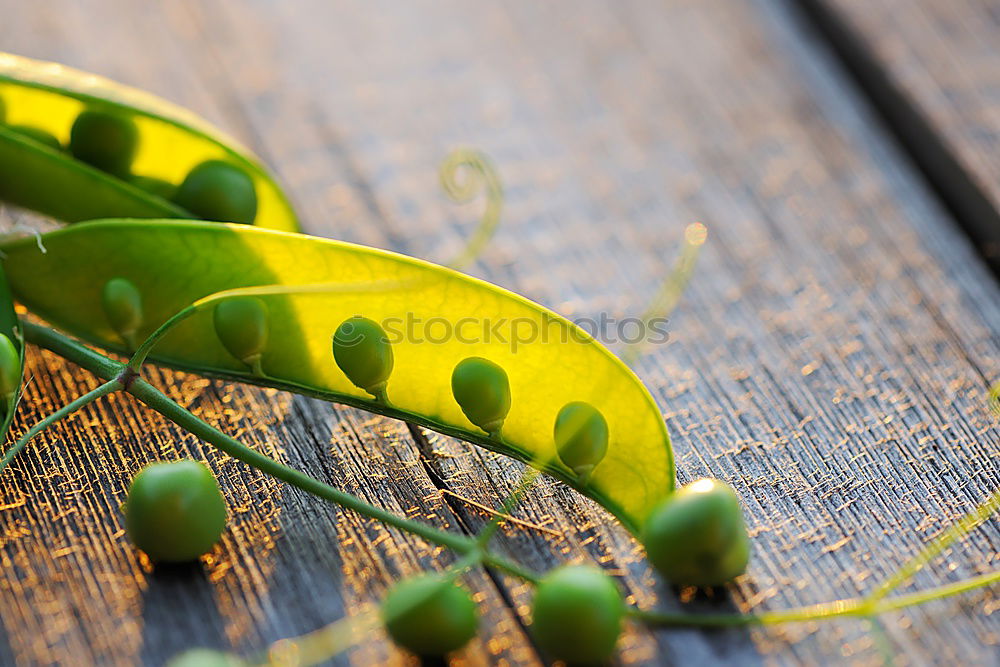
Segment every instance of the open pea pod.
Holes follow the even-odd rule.
[[[140,341],[186,306],[203,299],[190,317],[179,321],[153,348],[152,358],[164,364],[209,375],[275,387],[351,405],[418,424],[531,463],[597,500],[634,532],[654,506],[674,489],[674,472],[670,442],[661,413],[640,380],[609,351],[569,321],[535,303],[493,285],[428,262],[358,245],[237,225],[168,221],[115,220],[82,223],[44,235],[45,254],[31,238],[4,242],[0,248],[15,297],[32,311],[55,325],[96,344],[121,350],[124,340]],[[211,297],[222,291],[273,285],[284,288],[246,289],[236,297]],[[381,335],[364,338],[374,328]]]
[[[16,313],[14,309],[14,302],[4,272],[0,268],[0,443],[4,440],[11,424],[20,397],[24,364],[24,346]]]
[[[69,222],[105,217],[184,218],[220,219],[287,231],[298,231],[297,217],[279,186],[250,152],[193,113],[150,94],[65,66],[0,52],[0,199]]]

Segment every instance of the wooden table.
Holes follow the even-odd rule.
[[[1000,288],[983,255],[996,264],[1000,223],[1000,8],[971,0],[810,0],[803,5],[747,0],[428,2],[182,0],[159,3],[4,1],[0,48],[105,74],[190,107],[243,139],[279,173],[311,232],[443,261],[461,248],[479,209],[451,204],[439,191],[435,167],[457,145],[479,147],[497,164],[507,192],[502,229],[471,271],[575,318],[641,313],[671,264],[686,224],[702,220],[711,230],[695,276],[670,324],[671,342],[652,349],[636,366],[662,408],[674,441],[680,483],[710,474],[729,481],[742,497],[754,543],[753,564],[734,585],[709,595],[669,589],[656,580],[635,542],[598,507],[548,479],[535,486],[516,515],[548,530],[504,529],[496,548],[539,570],[574,559],[596,561],[618,576],[633,602],[649,608],[763,611],[862,595],[1000,485],[1000,431],[986,394],[1000,376]],[[447,567],[453,555],[284,486],[216,452],[124,398],[111,398],[45,434],[2,477],[1,664],[155,664],[192,645],[247,652],[375,607],[389,584],[404,574]],[[488,517],[458,496],[489,506],[514,487],[519,471],[511,462],[446,437],[342,406],[156,370],[152,379],[185,406],[267,453],[381,506],[457,532],[474,532]],[[626,664],[801,663],[996,664],[1000,657],[1000,592],[995,587],[863,622],[853,620],[728,631],[630,629],[619,645]],[[233,522],[218,550],[196,567],[153,570],[127,545],[119,507],[131,476],[148,462],[192,455],[210,462],[226,492]],[[492,571],[476,570],[466,579],[480,599],[483,633],[458,658],[461,664],[536,664],[543,661],[528,634],[529,589]],[[96,384],[87,374],[49,354],[31,350],[26,394],[15,433]],[[1000,524],[995,517],[914,577],[902,591],[913,591],[997,569],[1000,560]],[[376,632],[337,661],[351,664],[402,663],[407,658]]]

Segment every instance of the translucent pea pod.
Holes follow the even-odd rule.
[[[101,295],[101,302],[110,326],[116,331],[129,350],[134,350],[136,343],[136,334],[143,322],[142,296],[132,282],[122,277],[116,277],[106,282]]]
[[[219,339],[232,356],[238,359],[251,368],[254,374],[260,376],[264,375],[261,364],[262,356],[267,345],[269,334],[269,318],[266,305],[259,299],[254,297],[237,297],[220,302],[215,308],[213,318],[215,331]]]
[[[24,366],[24,346],[20,332],[17,315],[14,309],[13,300],[4,272],[0,269],[0,442],[4,439],[13,420],[14,414],[20,397]]]
[[[336,363],[354,385],[364,390],[383,403],[388,401],[386,390],[388,381],[392,372],[394,360],[391,345],[383,328],[376,322],[360,316],[354,316],[344,321],[335,331],[332,342],[332,349]]]
[[[583,330],[546,308],[496,286],[431,263],[385,251],[341,242],[241,225],[184,221],[115,220],[80,223],[41,236],[47,252],[42,254],[33,238],[3,240],[0,249],[14,295],[32,312],[64,330],[94,344],[121,351],[122,343],[99,306],[102,286],[114,277],[127,276],[142,294],[144,317],[136,337],[142,340],[181,311],[190,314],[168,329],[152,349],[148,360],[206,375],[265,385],[341,403],[416,424],[519,459],[555,477],[604,506],[635,533],[652,509],[673,491],[674,471],[669,439],[661,412],[643,385],[629,369]],[[331,356],[331,336],[347,320],[359,314],[381,326],[393,346],[389,402],[380,401],[355,383]],[[492,438],[468,418],[452,391],[452,370],[470,356],[489,360],[505,373],[512,401],[503,419],[502,438]],[[559,458],[552,430],[560,409],[573,401],[585,401],[602,414],[608,426],[607,452],[586,483]],[[237,296],[252,296],[267,305],[268,342],[262,356],[266,376],[257,376],[221,342],[214,323],[215,306]]]
[[[581,483],[585,483],[592,473],[595,467],[604,457],[607,451],[609,436],[607,422],[599,411],[587,402],[575,401],[564,406],[557,415],[554,426],[554,438],[559,458],[580,477]]]
[[[297,232],[299,225],[288,200],[271,175],[249,151],[193,113],[147,93],[61,65],[0,53],[0,97],[5,105],[7,125],[0,125],[0,199],[69,222],[109,217],[166,218],[188,219],[199,216],[168,199],[197,165],[220,160],[239,172],[243,181],[249,181],[256,200],[252,216],[245,205],[240,221],[268,228]],[[13,126],[29,126],[50,136],[69,151],[56,150],[32,140]],[[241,183],[238,199],[245,202],[245,183]],[[144,187],[154,183],[165,183],[170,186]]]
[[[468,420],[485,431],[492,437],[498,437],[511,407],[511,393],[509,380],[506,372],[498,365],[486,359],[478,357],[470,357],[461,361],[454,369],[451,381],[453,394]]]

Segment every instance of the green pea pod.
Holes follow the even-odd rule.
[[[20,332],[17,316],[14,309],[13,300],[4,272],[0,269],[0,443],[5,438],[13,419],[20,396],[24,365],[24,347]]]
[[[528,462],[598,501],[634,532],[651,510],[674,489],[674,472],[670,442],[661,413],[646,389],[630,370],[588,334],[560,316],[511,292],[443,267],[393,253],[352,244],[237,225],[172,221],[117,220],[82,223],[43,235],[44,254],[32,238],[0,243],[14,295],[30,310],[62,329],[101,346],[122,351],[122,336],[110,326],[101,304],[103,286],[113,278],[126,278],[141,292],[144,316],[136,337],[138,341],[197,300],[198,304],[154,346],[150,359],[189,371],[275,387],[354,406],[421,425]],[[471,421],[451,390],[453,369],[470,356],[486,360],[505,371],[511,400],[500,431],[492,436]],[[557,455],[553,429],[561,408],[581,400],[603,415],[608,431],[607,451],[585,481]],[[260,375],[228,350],[212,322],[215,306],[234,296],[254,296],[267,304],[268,335],[259,350]],[[338,345],[341,355],[354,350],[378,363],[379,397],[358,385],[359,371],[333,354],[334,335],[345,321],[360,316],[380,325],[391,351],[391,365],[383,354],[369,354],[368,338],[383,341],[377,330],[354,349],[344,337]],[[476,392],[461,392],[463,402]]]
[[[212,217],[212,209],[194,213],[163,197],[183,183],[189,174],[205,162],[223,162],[249,177],[253,187],[252,219],[255,226],[297,232],[298,221],[285,195],[257,158],[236,142],[193,113],[150,94],[66,66],[0,53],[0,103],[6,112],[0,123],[0,199],[69,222],[106,217],[179,218]],[[68,150],[46,145],[18,131],[17,126],[28,126],[53,138]],[[252,206],[244,203],[239,210],[250,210]]]

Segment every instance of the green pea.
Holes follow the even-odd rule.
[[[353,384],[371,394],[383,402],[387,402],[386,387],[393,368],[394,359],[391,345],[383,328],[373,320],[360,316],[354,316],[344,321],[337,329],[333,336],[332,345],[333,355],[338,366]]]
[[[132,176],[130,180],[132,184],[141,189],[157,196],[163,199],[170,200],[174,197],[177,190],[177,186],[170,182],[165,180],[152,177],[140,176]]]
[[[614,581],[607,574],[592,566],[577,565],[558,568],[544,577],[536,589],[533,605],[533,634],[541,648],[553,658],[571,663],[588,664],[602,663],[611,657],[621,631],[625,609],[622,597]]]
[[[138,146],[138,130],[132,119],[121,114],[107,111],[87,110],[78,115],[71,129],[69,147],[71,154],[76,158],[97,168],[122,178],[128,177]]]
[[[608,424],[601,412],[587,402],[571,402],[564,406],[557,415],[554,426],[554,438],[559,458],[578,475],[581,482],[585,483],[592,473],[594,468],[604,457],[608,448],[609,435]]]
[[[470,421],[494,437],[498,436],[511,405],[511,392],[507,374],[500,366],[486,359],[478,357],[470,357],[459,362],[454,369],[451,381],[453,394],[463,412]]]
[[[194,560],[210,550],[220,538],[226,523],[226,506],[217,482],[207,467],[197,461],[186,460],[177,462],[151,464],[142,470],[132,481],[124,507],[126,532],[132,543],[157,563],[184,562]]]
[[[381,613],[388,634],[397,645],[421,656],[440,656],[460,648],[475,636],[478,624],[476,605],[467,591],[457,583],[445,580],[439,575],[422,575],[400,581],[390,590],[382,604]]]
[[[649,561],[668,580],[679,585],[714,586],[723,584],[744,572],[749,559],[750,545],[738,497],[731,487],[721,481],[705,478],[686,485],[652,511],[641,534]]]
[[[243,667],[248,664],[236,656],[226,652],[205,648],[196,648],[187,650],[174,656],[165,663],[164,667]]]
[[[130,350],[135,348],[136,340],[136,335],[143,322],[143,311],[141,294],[132,282],[125,278],[117,277],[107,281],[102,291],[102,305],[108,321],[112,328],[122,339]]]
[[[9,129],[28,137],[36,142],[57,150],[62,150],[62,145],[55,136],[44,130],[36,127],[24,125],[9,125]]]
[[[221,160],[209,160],[198,165],[187,175],[174,196],[173,201],[193,214],[206,220],[252,224],[256,216],[257,208],[257,198],[252,179],[240,168]]]
[[[224,347],[236,358],[251,367],[255,375],[263,375],[261,359],[269,337],[269,318],[266,306],[261,300],[255,297],[234,297],[218,303],[214,310],[214,324],[216,333]]]
[[[3,401],[4,407],[13,399],[20,387],[22,369],[20,355],[18,349],[13,342],[6,334],[0,333],[0,397]],[[4,414],[4,410],[0,410],[0,414]]]

